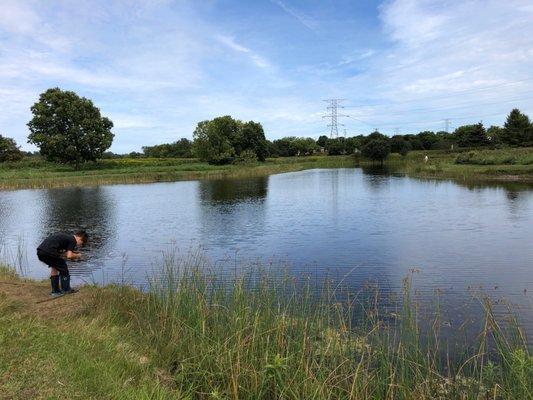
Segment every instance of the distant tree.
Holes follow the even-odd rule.
[[[365,138],[365,143],[367,143],[371,141],[379,139],[381,140],[388,141],[390,138],[376,130],[367,136]]]
[[[434,132],[430,131],[423,131],[416,135],[422,144],[422,146],[424,150],[428,150],[432,148],[438,141],[439,140],[437,136]]]
[[[6,137],[0,135],[0,162],[13,161],[18,161],[23,158],[24,154],[19,148],[16,143],[14,139]]]
[[[256,159],[262,162],[265,161],[268,154],[268,147],[263,128],[261,124],[253,121],[249,121],[241,125],[237,143],[235,146],[238,156],[241,152],[249,150],[255,153]],[[249,158],[249,154],[245,157]]]
[[[183,158],[192,157],[192,143],[188,138],[183,138],[173,143],[156,145],[152,146],[143,146],[142,148],[143,152],[146,157],[157,158]]]
[[[498,144],[502,143],[502,134],[503,128],[496,126],[492,125],[494,126],[490,126],[487,130],[487,137],[491,144]]]
[[[28,142],[38,146],[42,155],[49,161],[75,165],[77,167],[84,162],[97,160],[111,146],[114,136],[111,130],[113,123],[107,117],[102,117],[98,108],[94,106],[91,100],[81,97],[71,91],[63,91],[58,88],[52,88],[41,94],[38,102],[31,107],[33,117],[28,124],[31,133],[28,137]]]
[[[363,146],[362,151],[362,155],[374,161],[380,161],[382,165],[384,161],[390,153],[390,144],[388,140],[380,139],[375,139],[368,142]]]
[[[454,136],[459,146],[464,147],[477,147],[485,145],[489,143],[485,128],[481,122],[473,125],[467,125],[459,127],[454,131]]]
[[[357,152],[362,148],[364,141],[364,136],[362,135],[358,135],[360,136],[357,136],[346,138],[345,147],[346,153],[349,154],[353,154]]]
[[[412,147],[409,141],[405,140],[402,135],[397,135],[392,137],[390,141],[391,151],[393,153],[398,153],[402,155],[403,156],[407,155],[410,150],[412,150]]]
[[[501,141],[506,144],[513,146],[522,146],[533,142],[533,127],[528,116],[522,113],[518,109],[514,108],[509,114],[501,132]]]
[[[317,145],[323,148],[325,148],[328,140],[328,137],[326,135],[321,135],[318,139],[317,141]]]
[[[259,161],[264,161],[269,153],[269,146],[266,140],[262,124],[252,121],[244,123],[229,116],[222,116],[209,121],[203,121],[198,124],[194,134],[193,151],[201,160],[209,162],[211,164],[225,164],[233,162],[240,154],[248,150],[253,152]],[[245,158],[249,159],[249,153]]]
[[[326,143],[326,150],[328,151],[328,155],[339,155],[346,154],[346,141],[344,137],[340,137],[336,138],[328,139]]]
[[[208,120],[199,122],[193,134],[194,139],[193,146],[194,151],[198,158],[211,164],[227,164],[233,161],[235,154],[235,149],[232,143],[235,142],[238,134],[239,126],[238,122],[229,116],[215,118],[209,122]]]

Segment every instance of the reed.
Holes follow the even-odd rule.
[[[288,275],[259,270],[246,273],[212,273],[205,263],[172,259],[166,263],[162,276],[152,279],[148,293],[121,286],[96,291],[93,300],[93,312],[106,315],[109,323],[127,327],[135,343],[151,345],[154,362],[165,374],[167,384],[186,397],[217,399],[530,399],[533,395],[533,358],[529,353],[527,342],[514,317],[504,325],[496,319],[489,299],[480,299],[485,311],[484,323],[478,335],[449,353],[450,342],[440,335],[440,321],[438,311],[429,324],[422,324],[416,303],[412,300],[411,275],[405,279],[402,299],[393,310],[380,307],[379,293],[365,291],[350,293],[329,282],[319,286],[309,280],[299,281]]]

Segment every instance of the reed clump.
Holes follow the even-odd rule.
[[[230,399],[531,399],[533,395],[533,358],[529,353],[527,342],[515,320],[504,326],[495,317],[489,300],[481,301],[485,311],[484,324],[478,335],[450,354],[448,341],[441,336],[439,316],[428,324],[422,324],[416,307],[411,298],[411,276],[405,279],[402,300],[393,309],[380,307],[378,292],[351,293],[327,282],[319,286],[309,280],[298,280],[286,274],[275,274],[259,270],[247,273],[225,271],[213,273],[204,265],[190,267],[189,263],[171,260],[145,293],[122,285],[95,290],[89,311],[104,316],[110,324],[127,327],[131,341],[152,348],[151,362],[160,372],[166,385],[188,398]]]

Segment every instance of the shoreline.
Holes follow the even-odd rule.
[[[121,184],[135,184],[213,179],[229,179],[250,178],[319,168],[347,168],[380,169],[379,165],[366,160],[360,160],[352,155],[338,156],[315,156],[293,157],[269,159],[264,163],[251,165],[233,165],[215,166],[188,159],[133,159],[103,160],[98,163],[77,171],[64,166],[58,166],[43,162],[29,165],[16,165],[0,168],[0,190],[37,189],[78,187]],[[448,180],[471,183],[516,183],[533,184],[533,165],[498,164],[494,165],[463,165],[452,163],[456,153],[448,153],[440,151],[426,152],[416,151],[403,158],[396,154],[391,155],[383,164],[383,171],[392,174],[399,174],[418,179]],[[430,162],[426,164],[421,161],[425,153],[430,154]]]
[[[21,278],[13,270],[0,266],[0,394],[5,393],[12,399],[69,397],[85,399],[96,398],[146,399],[205,398],[219,399],[234,398],[338,399],[369,398],[465,399],[494,398],[509,399],[528,398],[533,390],[530,374],[533,369],[533,360],[526,343],[510,341],[513,337],[499,326],[492,313],[490,303],[486,303],[486,325],[471,346],[463,344],[458,347],[460,357],[440,359],[448,350],[445,340],[440,338],[440,327],[422,330],[417,321],[416,307],[411,298],[410,277],[404,279],[403,305],[388,317],[377,318],[377,309],[369,309],[359,316],[364,319],[360,325],[352,325],[350,305],[312,298],[305,289],[297,297],[289,281],[277,283],[267,280],[260,290],[249,289],[243,276],[216,290],[211,279],[197,270],[178,270],[169,265],[163,282],[146,294],[127,286],[82,286],[79,292],[48,301],[48,282]],[[496,341],[495,354],[487,346],[487,341]],[[440,325],[437,314],[434,322]]]

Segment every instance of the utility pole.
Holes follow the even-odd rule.
[[[348,117],[348,115],[338,113],[339,108],[343,108],[345,107],[339,104],[346,99],[329,99],[323,100],[329,104],[327,108],[328,113],[322,117],[330,119],[330,124],[326,125],[331,128],[330,133],[330,138],[338,138],[339,135],[338,130],[338,126],[344,126],[344,124],[338,123],[338,117]]]

